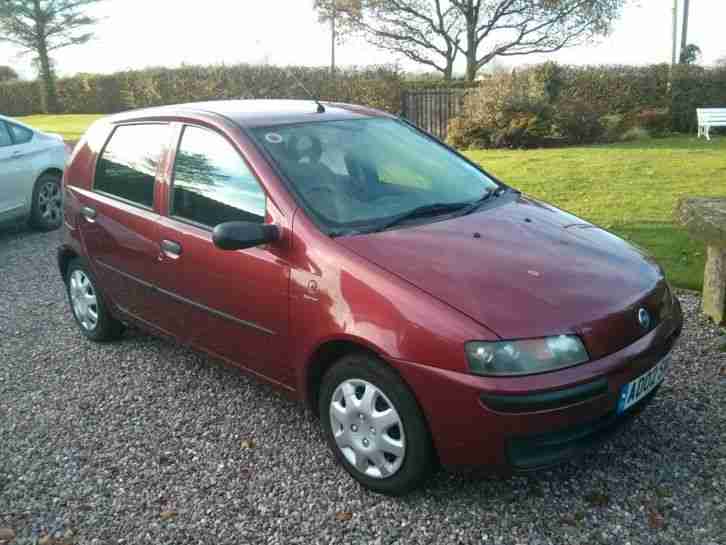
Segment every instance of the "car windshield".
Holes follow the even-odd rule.
[[[384,118],[367,118],[354,120],[315,122],[252,129],[253,137],[270,155],[285,175],[318,223],[331,234],[348,234],[376,230],[399,224],[398,218],[431,221],[469,206],[496,190],[498,185],[477,168],[447,149],[400,121]]]

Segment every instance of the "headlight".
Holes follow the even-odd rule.
[[[527,340],[492,342],[470,342],[466,344],[466,351],[470,369],[473,373],[488,376],[506,376],[531,374],[545,372],[572,366],[589,361],[588,353],[579,337],[572,335],[561,335],[552,337]]]

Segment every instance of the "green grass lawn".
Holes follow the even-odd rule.
[[[711,142],[688,136],[678,136],[669,138],[608,145],[541,150],[491,150],[466,152],[468,156],[504,181],[532,196],[546,201],[610,230],[650,251],[666,270],[669,278],[676,286],[701,290],[705,255],[704,245],[691,239],[674,221],[672,213],[680,196],[726,196],[726,137],[716,135]]]
[[[19,117],[18,120],[26,124],[43,131],[48,132],[61,134],[66,140],[75,142],[80,139],[92,122],[104,116],[101,115],[91,114],[88,115],[83,114],[79,115],[38,115]]]
[[[691,239],[673,220],[674,207],[679,197],[689,195],[726,196],[726,137],[717,136],[710,142],[689,136],[667,138],[609,145],[541,150],[499,150],[471,151],[466,154],[504,181],[532,196],[542,199],[613,231],[621,236],[638,244],[653,253],[666,270],[673,284],[684,288],[701,289],[705,252],[703,245]],[[78,140],[89,125],[101,115],[61,115],[57,116],[30,116],[19,119],[30,125],[46,131],[59,133],[69,140]]]

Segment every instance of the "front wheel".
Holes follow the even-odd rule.
[[[345,356],[330,368],[323,379],[319,401],[320,420],[326,440],[338,461],[350,475],[367,488],[373,491],[395,496],[404,494],[419,486],[432,470],[434,458],[431,439],[420,409],[412,393],[393,370],[376,358],[362,353]]]
[[[31,214],[30,218],[32,226],[38,229],[47,231],[57,229],[61,225],[63,213],[63,205],[61,183],[61,177],[55,174],[48,173],[40,176],[35,185],[32,198]]]

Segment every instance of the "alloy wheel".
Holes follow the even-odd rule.
[[[330,423],[336,444],[347,461],[359,472],[369,477],[381,479],[393,476],[402,466],[406,451],[406,443],[402,421],[394,405],[381,390],[369,382],[357,379],[349,379],[338,385],[333,394],[329,407]]]
[[[97,327],[99,318],[99,309],[97,296],[94,287],[89,278],[83,271],[77,269],[72,272],[69,281],[69,292],[74,313],[81,326],[88,331],[92,331]]]
[[[44,222],[49,225],[55,225],[60,223],[62,211],[62,196],[60,188],[57,182],[51,181],[47,181],[41,186],[38,195],[38,209]]]

